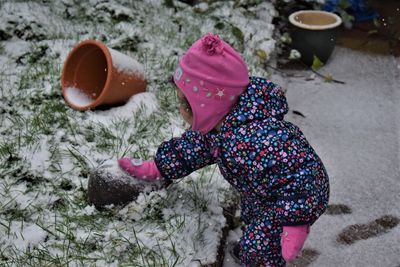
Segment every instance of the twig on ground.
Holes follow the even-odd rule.
[[[324,75],[316,71],[311,68],[309,68],[311,71],[320,77],[324,78],[325,79],[326,79],[326,75]],[[333,79],[330,81],[341,84],[345,84],[345,82],[339,80]]]
[[[291,75],[284,71],[274,67],[268,64],[265,64],[265,66],[274,70],[282,73],[288,76],[292,76],[293,77],[295,75]],[[300,61],[301,63],[314,73],[320,77],[326,79],[326,76],[314,70],[302,62]],[[333,79],[330,81],[341,84],[345,84],[345,82],[339,80]],[[295,77],[300,77],[298,76],[297,76]]]

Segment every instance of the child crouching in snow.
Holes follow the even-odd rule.
[[[309,233],[310,227],[326,209],[329,195],[329,186],[328,177],[323,164],[298,127],[282,119],[288,110],[286,99],[281,89],[270,81],[263,78],[249,77],[247,66],[238,53],[229,45],[217,36],[210,33],[194,43],[181,59],[173,77],[180,103],[180,114],[192,127],[181,136],[162,143],[159,147],[153,161],[136,161],[129,158],[121,158],[118,163],[124,171],[137,178],[150,181],[160,179],[168,181],[184,177],[196,170],[208,165],[217,163],[224,178],[241,194],[241,218],[246,225],[239,244],[234,251],[238,252],[241,263],[245,266],[285,266],[285,261],[292,261],[300,251]]]

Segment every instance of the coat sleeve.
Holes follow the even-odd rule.
[[[155,162],[159,171],[164,179],[169,182],[173,179],[178,179],[186,176],[196,170],[216,162],[216,160],[212,154],[212,148],[208,140],[207,135],[202,135],[198,132],[187,130],[181,137],[172,139],[164,142],[159,146],[155,158]]]

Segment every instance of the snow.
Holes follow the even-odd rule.
[[[44,241],[48,233],[35,224],[28,224],[21,222],[14,221],[10,226],[10,229],[8,233],[0,237],[0,243],[8,243],[8,245],[14,245],[18,249],[23,251],[29,248],[37,247],[40,243]]]
[[[158,104],[154,93],[145,92],[133,95],[123,106],[115,107],[111,109],[102,111],[89,111],[89,120],[95,123],[101,123],[104,125],[110,125],[115,118],[124,119],[128,119],[132,118],[137,111],[142,108],[144,109],[143,116],[148,116],[160,108]]]
[[[21,150],[21,155],[25,160],[31,164],[31,168],[36,171],[39,172],[43,172],[48,168],[48,164],[46,163],[49,159],[50,155],[48,148],[47,139],[43,138],[39,144],[35,147],[32,149],[25,150]]]
[[[291,113],[288,118],[300,127],[325,163],[330,179],[331,186],[330,203],[340,203],[348,205],[352,210],[351,214],[335,216],[331,215],[324,215],[312,226],[310,236],[305,247],[318,250],[321,254],[311,266],[342,266],[344,262],[349,266],[391,266],[398,262],[399,248],[397,244],[400,239],[400,226],[381,236],[361,241],[349,246],[340,245],[336,241],[337,234],[348,225],[367,223],[384,215],[392,215],[400,217],[400,209],[398,204],[400,200],[399,171],[399,138],[398,117],[400,72],[396,67],[396,59],[390,56],[371,55],[343,48],[337,47],[329,63],[320,72],[332,74],[335,79],[345,81],[347,84],[326,83],[318,79],[309,82],[304,79],[308,74],[304,73],[304,78],[294,77],[289,78],[287,96],[290,108],[304,114],[307,118],[302,118]]]
[[[99,174],[107,181],[116,181],[120,180],[125,182],[127,184],[133,184],[131,185],[138,184],[146,184],[137,179],[134,179],[119,168],[117,160],[113,159],[114,160],[108,160],[102,163],[98,168],[100,172]]]
[[[240,266],[231,255],[230,248],[231,250],[232,245],[239,241],[242,234],[242,232],[240,228],[236,228],[236,229],[229,231],[226,241],[227,246],[225,248],[225,256],[223,264],[223,267],[238,267]]]
[[[84,214],[88,215],[92,215],[95,214],[96,211],[94,206],[93,205],[90,205],[86,206],[83,210]]]
[[[134,59],[117,51],[113,49],[109,48],[110,53],[112,58],[113,66],[120,72],[124,72],[128,73],[135,74],[141,77],[144,77],[144,70],[142,65]]]
[[[69,87],[65,88],[65,96],[68,101],[72,104],[79,107],[85,107],[89,105],[94,102],[95,99],[94,99],[88,95],[81,89],[73,87]]]

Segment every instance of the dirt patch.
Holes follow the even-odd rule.
[[[342,243],[340,244],[350,245],[354,243],[359,240],[363,240],[378,236],[388,232],[399,224],[400,219],[394,216],[390,215],[386,215],[366,224],[357,224],[351,225],[347,227],[339,234],[337,238],[337,242]]]
[[[325,213],[325,214],[330,215],[336,215],[351,214],[352,212],[350,207],[344,204],[331,204],[329,205],[328,205],[327,209]]]

